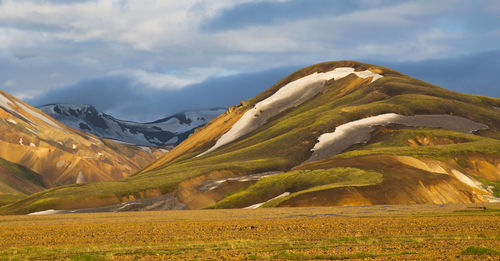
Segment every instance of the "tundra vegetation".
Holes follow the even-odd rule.
[[[418,259],[436,260],[452,258],[500,259],[500,204],[491,204],[433,206],[427,205],[313,208],[279,208],[219,210],[199,210],[152,212],[72,214],[41,216],[0,216],[0,260],[8,260],[168,260],[303,260],[372,259],[376,260],[399,259],[413,260]]]

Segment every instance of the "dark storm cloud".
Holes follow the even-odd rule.
[[[40,104],[57,102],[90,103],[109,113],[125,118],[150,120],[183,110],[233,105],[258,93],[283,77],[272,68],[290,68],[332,60],[360,60],[388,66],[420,79],[457,91],[494,96],[500,96],[495,77],[499,68],[497,50],[500,39],[500,0],[470,1],[466,0],[420,1],[360,0],[278,0],[240,1],[228,0],[206,1],[193,0],[171,1],[154,0],[134,1],[0,0],[0,88],[18,97]],[[242,74],[221,78],[213,78],[235,72]],[[275,75],[266,81],[265,75]]]
[[[152,88],[136,83],[133,79],[122,76],[110,76],[97,79],[85,80],[71,86],[51,90],[37,98],[26,101],[31,104],[37,106],[53,103],[92,104],[99,109],[119,118],[145,122],[150,121],[176,113],[182,110],[206,109],[216,107],[226,107],[238,104],[242,100],[248,99],[258,94],[298,68],[294,67],[285,67],[258,72],[241,74],[224,77],[212,78],[201,83],[188,86],[178,90]]]
[[[484,52],[476,54],[436,60],[429,60],[414,62],[395,63],[393,62],[374,62],[380,65],[392,68],[415,78],[452,90],[465,93],[491,96],[500,98],[500,83],[498,80],[498,70],[500,67],[500,49],[494,51]]]
[[[204,109],[216,107],[226,107],[238,104],[242,100],[247,100],[268,88],[289,74],[303,66],[285,67],[251,73],[244,73],[225,77],[211,78],[201,83],[195,84],[179,89],[161,89],[149,87],[139,83],[128,77],[122,76],[111,76],[81,81],[76,84],[62,88],[54,89],[35,99],[27,101],[36,106],[53,103],[91,104],[104,111],[119,118],[140,121],[150,121],[176,113],[183,110],[189,110]],[[402,62],[366,61],[374,64],[389,67],[413,77],[455,91],[496,97],[500,97],[500,85],[497,79],[497,74],[492,73],[492,69],[500,68],[500,50],[444,59],[429,60],[416,62]]]

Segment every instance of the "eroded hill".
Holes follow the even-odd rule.
[[[3,178],[13,187],[19,187],[17,190],[27,194],[56,186],[80,183],[115,180],[129,176],[162,155],[162,150],[145,147],[130,146],[109,141],[66,127],[41,111],[30,106],[0,90],[0,157],[7,161],[21,165],[36,172],[39,176],[33,184],[26,183],[26,179],[10,172],[8,176],[5,171],[0,171]],[[9,193],[5,189],[0,192]]]

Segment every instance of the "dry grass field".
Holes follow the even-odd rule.
[[[0,260],[196,260],[320,260],[353,259],[397,260],[478,259],[500,260],[500,204],[482,204],[478,205],[436,205],[298,208],[176,211],[79,214],[35,216],[0,216]]]

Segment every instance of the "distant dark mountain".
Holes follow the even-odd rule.
[[[119,120],[98,110],[94,107],[90,105],[56,104],[48,104],[39,108],[62,123],[72,128],[91,133],[97,136],[136,145],[151,146],[161,146],[176,145],[185,139],[197,128],[206,124],[213,118],[224,112],[227,109],[219,108],[205,110],[184,112],[149,123],[140,123],[129,121]]]

